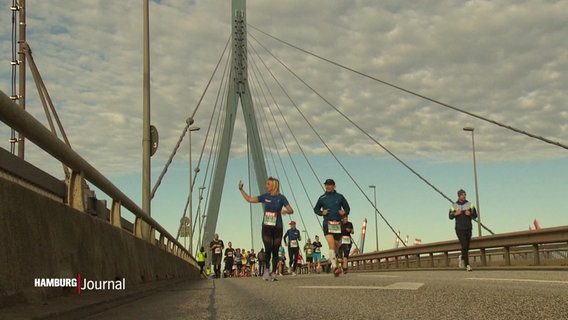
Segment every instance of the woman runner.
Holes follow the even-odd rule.
[[[265,261],[266,267],[263,273],[263,280],[268,280],[277,281],[276,276],[278,257],[278,251],[282,241],[283,229],[282,214],[291,214],[294,212],[288,201],[284,195],[280,194],[279,189],[279,180],[270,176],[266,183],[267,193],[254,197],[249,196],[243,189],[243,181],[239,181],[238,187],[245,200],[250,203],[263,203],[265,209],[262,226],[262,239],[264,244],[266,256]],[[270,263],[272,261],[272,272],[270,275]],[[286,210],[282,210],[285,206]]]

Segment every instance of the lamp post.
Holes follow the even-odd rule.
[[[376,186],[374,185],[369,185],[369,188],[373,189],[374,199],[374,210],[375,208],[374,217],[375,221],[376,239],[376,250],[378,253],[379,249],[379,245],[378,234],[379,233],[378,228],[377,216],[378,214],[377,210],[376,197]]]
[[[199,223],[198,244],[196,248],[198,248],[202,245],[201,241],[201,237],[203,221],[205,217],[205,214],[201,215],[201,203],[203,199],[203,193],[206,187],[204,186],[200,186],[199,189],[199,199],[197,211],[197,218],[199,222]]]
[[[478,217],[477,216],[478,228],[478,236],[480,237],[482,236],[481,225],[480,209],[479,205],[478,188],[477,176],[476,163],[475,147],[474,138],[474,128],[472,127],[464,127],[462,130],[471,132],[472,142],[473,161],[474,169],[474,179],[475,187],[476,201],[476,205]]]
[[[190,225],[189,246],[189,250],[190,254],[193,254],[193,229],[192,231],[193,222],[192,197],[193,188],[192,165],[192,141],[191,137],[193,132],[201,129],[198,127],[193,126],[188,128],[189,138],[189,194],[189,209],[190,215],[189,213]],[[189,124],[190,118],[187,119]]]

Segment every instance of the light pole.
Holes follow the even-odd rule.
[[[193,191],[192,162],[192,141],[191,137],[193,132],[201,129],[198,127],[193,126],[188,128],[189,138],[189,190],[189,208],[190,216],[189,214],[190,224],[189,247],[190,254],[193,254],[193,232],[192,228],[193,224],[192,193]],[[190,120],[194,120],[188,117],[188,124]]]
[[[472,142],[473,161],[474,167],[474,181],[475,185],[476,203],[477,215],[478,215],[477,219],[478,225],[478,236],[480,237],[482,236],[481,225],[480,209],[479,205],[478,188],[477,176],[476,163],[475,147],[474,138],[474,128],[472,127],[464,127],[463,130],[471,132]]]
[[[374,215],[375,222],[376,238],[376,248],[377,252],[379,251],[378,228],[377,216],[378,214],[377,210],[376,197],[376,186],[374,185],[369,185],[369,188],[373,189],[374,199],[374,210],[375,208]]]
[[[200,186],[199,189],[199,199],[197,211],[197,218],[199,222],[199,223],[198,244],[196,248],[199,248],[201,245],[201,236],[203,221],[205,217],[205,215],[201,215],[201,203],[203,199],[203,193],[206,187],[204,186]]]

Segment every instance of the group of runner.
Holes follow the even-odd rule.
[[[282,241],[288,246],[289,262],[292,274],[296,274],[297,268],[297,256],[299,252],[299,241],[301,241],[301,235],[294,221],[290,222],[291,227],[284,236],[282,216],[295,213],[284,195],[280,194],[280,184],[278,179],[269,177],[266,183],[267,192],[255,197],[248,195],[244,189],[242,181],[239,181],[238,187],[244,199],[250,203],[264,203],[264,213],[261,233],[266,255],[265,266],[262,275],[264,280],[277,281],[277,276],[279,257],[279,251]],[[347,271],[347,261],[352,241],[353,226],[348,220],[350,209],[349,205],[344,196],[335,190],[335,180],[329,178],[324,182],[325,192],[318,200],[314,208],[314,213],[323,217],[323,232],[328,244],[330,265],[336,276]],[[319,246],[320,251],[321,255],[321,246]]]
[[[301,234],[296,228],[295,220],[290,222],[290,229],[284,234],[282,216],[295,213],[293,209],[284,195],[279,192],[280,186],[278,178],[269,177],[266,183],[267,192],[255,197],[248,195],[244,190],[242,181],[238,182],[238,187],[244,199],[250,203],[264,203],[264,210],[261,233],[264,246],[263,259],[259,259],[259,274],[265,280],[277,281],[276,275],[281,273],[284,257],[282,241],[288,248],[290,274],[296,275],[298,268],[298,262]],[[316,215],[323,217],[322,229],[329,248],[329,258],[331,270],[337,276],[342,273],[347,273],[347,264],[350,251],[353,240],[351,236],[354,232],[352,223],[348,221],[350,207],[344,196],[336,191],[335,180],[328,179],[324,182],[325,188],[325,193],[319,197],[313,209]],[[474,206],[466,200],[465,191],[458,190],[459,200],[451,206],[449,217],[456,220],[456,231],[462,247],[462,254],[460,258],[460,266],[465,263],[467,272],[472,270],[468,260],[469,243],[471,236],[471,221],[478,217]],[[229,248],[225,249],[225,273],[232,269],[233,261],[237,261],[236,270],[231,273],[236,276],[241,275],[243,262],[250,265],[251,260],[244,257],[255,257],[253,249],[248,253],[233,250],[229,241]],[[308,265],[308,271],[321,269],[321,243],[316,235],[316,241],[310,244],[310,238],[304,248]],[[212,262],[215,269],[215,276],[220,277],[221,254],[224,247],[223,243],[215,233],[215,238],[210,245],[213,256]]]
[[[263,262],[264,258],[264,248],[257,254],[254,249],[247,250],[239,248],[233,248],[232,244],[229,240],[226,249],[223,241],[219,239],[219,235],[215,233],[214,238],[209,247],[212,254],[212,265],[214,269],[213,277],[216,278],[225,277],[223,278],[236,277],[234,278],[243,277],[256,276],[259,274],[259,270],[257,266],[257,262]],[[223,269],[221,273],[221,266],[223,262]]]

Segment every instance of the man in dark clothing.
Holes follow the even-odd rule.
[[[217,233],[214,235],[214,239],[210,244],[210,249],[212,253],[212,263],[214,267],[215,278],[220,278],[220,274],[222,258],[223,253],[224,245],[223,241],[219,239],[219,235]]]
[[[341,239],[339,243],[339,247],[338,252],[339,261],[341,261],[341,268],[340,268],[344,275],[347,273],[348,265],[348,261],[349,255],[352,245],[352,236],[351,236],[354,232],[354,228],[352,223],[348,221],[348,216],[342,216],[341,236],[342,234]],[[340,275],[337,272],[336,275]]]
[[[458,200],[451,205],[449,213],[449,219],[455,219],[455,231],[461,245],[461,255],[459,261],[460,268],[463,267],[461,263],[464,263],[467,271],[473,271],[469,263],[469,259],[468,254],[470,242],[472,235],[472,219],[477,219],[477,212],[475,207],[473,204],[466,200],[466,193],[462,188],[458,192]]]
[[[296,227],[296,222],[291,220],[290,225],[291,228],[285,234],[283,239],[284,243],[288,246],[289,259],[290,259],[289,263],[289,267],[291,271],[291,274],[295,276],[296,274],[298,262],[297,263],[297,258],[299,254],[299,248],[300,250],[299,241],[302,241],[300,231]]]

